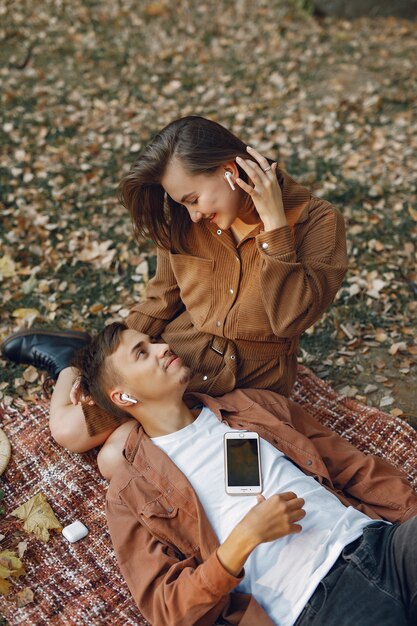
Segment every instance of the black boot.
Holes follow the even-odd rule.
[[[91,340],[88,333],[74,331],[34,329],[29,329],[16,332],[5,339],[1,345],[1,353],[5,358],[20,364],[30,364],[39,369],[46,370],[51,378],[56,380],[61,370],[71,365],[74,354]]]

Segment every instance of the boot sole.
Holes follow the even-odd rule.
[[[3,349],[9,342],[17,337],[21,337],[28,336],[35,334],[40,335],[45,335],[53,337],[65,337],[73,339],[79,339],[85,341],[89,341],[92,337],[87,333],[79,331],[51,331],[40,329],[27,329],[25,330],[18,331],[10,335],[0,344],[0,349],[3,353]]]

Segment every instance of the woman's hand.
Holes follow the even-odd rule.
[[[78,376],[74,381],[70,393],[70,398],[72,405],[76,405],[82,402],[88,403],[90,405],[94,405],[94,401],[90,398],[86,398],[81,394],[80,385],[80,379]]]
[[[277,162],[270,165],[266,158],[261,155],[251,147],[247,147],[248,152],[257,162],[239,157],[236,158],[236,163],[247,173],[254,186],[244,182],[241,178],[237,178],[236,182],[251,198],[262,222],[263,222],[265,232],[287,225],[283,203],[281,190],[276,176]]]

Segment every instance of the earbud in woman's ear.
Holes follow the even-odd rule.
[[[226,171],[225,173],[225,177],[232,190],[234,191],[236,188],[232,180],[232,174],[230,171]]]

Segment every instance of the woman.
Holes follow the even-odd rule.
[[[190,116],[172,122],[157,134],[120,184],[121,201],[129,209],[137,239],[150,238],[157,244],[157,268],[155,277],[148,284],[146,301],[134,306],[127,320],[128,326],[166,342],[196,374],[190,382],[189,389],[220,395],[238,387],[269,388],[288,397],[295,381],[297,365],[296,353],[300,334],[314,323],[332,302],[346,272],[347,262],[344,224],[341,214],[326,201],[314,197],[278,167],[217,123],[197,116]],[[58,377],[51,404],[51,431],[61,445],[80,451],[103,442],[116,425],[113,418],[94,405],[82,404],[90,425],[87,433],[81,407],[69,403],[74,371],[66,367]],[[71,396],[77,398],[76,387]]]

